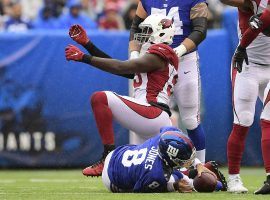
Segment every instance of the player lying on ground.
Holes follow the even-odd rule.
[[[264,27],[270,27],[267,23],[270,17],[266,8],[267,4],[267,0],[222,0],[223,3],[233,6],[238,7],[239,15],[239,35],[241,39],[240,44],[233,58],[232,65],[233,68],[232,73],[233,99],[234,117],[234,122],[233,129],[228,140],[227,149],[229,175],[228,182],[228,191],[235,193],[243,193],[249,191],[243,185],[240,176],[240,165],[243,154],[248,131],[254,120],[255,110],[256,103],[258,96],[263,103],[263,109],[261,115],[261,125],[262,133],[261,144],[265,169],[267,175],[267,179],[263,187],[256,191],[255,194],[270,194],[270,102],[270,37],[266,36],[267,33]],[[258,34],[262,29],[265,34],[260,34],[252,43],[248,35],[252,33]],[[249,64],[247,61],[247,54],[249,57]],[[246,63],[242,62],[246,59]]]
[[[139,55],[140,48],[136,44],[136,40],[134,40],[134,35],[139,32],[140,32],[139,25],[146,17],[152,14],[160,14],[167,15],[173,18],[176,29],[172,45],[180,60],[180,66],[178,70],[178,79],[182,81],[177,82],[174,88],[174,96],[181,116],[181,120],[187,131],[197,150],[196,156],[203,162],[205,162],[205,133],[200,121],[200,100],[201,93],[199,55],[197,48],[205,38],[207,33],[207,24],[208,8],[206,0],[171,0],[167,1],[161,0],[140,0],[137,7],[136,14],[133,20],[130,32],[130,41],[129,43],[130,59],[137,58]],[[137,134],[135,135],[134,140],[139,139]]]
[[[192,179],[180,172],[178,169],[182,167],[189,167],[192,165],[196,168],[193,171],[193,178],[194,176],[194,171],[199,176],[204,172],[208,172],[212,174],[216,177],[215,173],[206,168],[195,156],[196,154],[196,150],[191,140],[178,129],[173,127],[164,127],[157,136],[149,139],[142,144],[138,145],[123,145],[110,152],[106,158],[102,176],[102,181],[109,191],[116,192],[170,192],[174,191],[185,192],[191,192],[193,188]],[[216,172],[218,178],[222,178],[224,184],[226,184],[222,174],[216,168],[212,170]],[[207,166],[212,168],[211,164]]]
[[[171,122],[169,118],[171,114],[168,105],[169,98],[173,90],[174,85],[177,81],[178,58],[173,50],[169,45],[172,41],[174,34],[174,24],[170,18],[160,15],[150,15],[140,26],[142,33],[136,35],[138,42],[151,44],[147,52],[139,58],[127,61],[123,61],[112,59],[98,48],[90,41],[82,27],[78,25],[72,26],[70,30],[70,35],[72,39],[86,48],[91,55],[84,54],[80,49],[72,45],[67,46],[65,51],[67,60],[71,60],[85,63],[110,73],[123,75],[129,77],[136,75],[134,81],[134,98],[119,95],[110,91],[97,92],[91,96],[91,104],[98,129],[100,135],[104,146],[104,152],[101,159],[96,163],[89,167],[83,170],[83,174],[88,176],[100,176],[103,168],[104,160],[108,153],[114,149],[114,142],[113,119],[126,128],[133,131],[145,140],[157,134],[161,126],[170,126]]]

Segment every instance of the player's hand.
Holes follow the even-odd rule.
[[[68,45],[65,50],[65,54],[66,60],[71,61],[69,60],[78,61],[82,61],[82,60],[84,53],[77,47],[73,45]]]
[[[257,15],[253,15],[249,20],[249,27],[254,30],[259,29],[262,27],[263,23],[260,18],[261,14],[255,14]]]
[[[175,184],[175,188],[178,192],[183,193],[188,193],[192,192],[193,188],[186,180],[182,179],[174,183]]]
[[[233,56],[233,58],[232,62],[233,68],[237,69],[237,70],[240,74],[242,71],[243,62],[245,61],[246,64],[249,65],[248,57],[246,51],[247,50],[239,45],[236,50]]]
[[[196,167],[198,173],[198,177],[199,177],[203,174],[202,173],[206,172],[211,174],[216,178],[217,178],[215,174],[215,173],[208,169],[209,168],[204,167],[204,165],[200,163],[201,164],[197,164]]]
[[[83,46],[87,44],[90,40],[88,37],[86,32],[83,27],[77,24],[72,26],[71,26],[69,30],[69,34],[72,39],[79,44],[83,45]]]

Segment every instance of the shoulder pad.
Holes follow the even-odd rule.
[[[153,44],[155,45],[151,45],[146,53],[155,54],[159,56],[163,59],[170,63],[171,64],[177,69],[178,69],[178,63],[179,61],[177,56],[173,49],[169,46],[165,44]]]

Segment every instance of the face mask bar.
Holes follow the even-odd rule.
[[[176,165],[175,168],[177,168],[188,167],[192,165],[195,159],[196,155],[196,150],[195,147],[192,151],[192,155],[191,155],[190,159],[186,160],[182,160],[175,158],[177,159],[171,159],[175,164]]]
[[[153,32],[153,30],[150,25],[142,25],[144,26],[140,26],[141,32],[142,33],[138,33],[134,34],[134,40],[138,41],[140,45],[141,44],[147,43],[150,37]]]

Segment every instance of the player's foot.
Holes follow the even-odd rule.
[[[82,171],[83,175],[88,176],[97,177],[102,175],[103,167],[104,167],[104,163],[105,159],[103,158],[101,159],[92,165],[88,167],[87,167]]]
[[[102,158],[100,160],[88,167],[87,167],[82,171],[83,175],[88,176],[97,177],[102,175],[102,173],[104,166],[105,159],[109,153],[113,151],[115,149],[115,145],[111,144],[113,145],[104,145],[104,151],[102,155]]]
[[[266,181],[265,181],[263,186],[261,188],[254,192],[254,194],[258,195],[259,194],[270,194],[270,176],[268,176]]]
[[[231,193],[247,193],[248,191],[249,190],[245,187],[244,187],[241,179],[239,175],[237,175],[233,177],[229,177],[228,180],[228,187],[227,191]]]
[[[220,181],[222,185],[222,189],[220,190],[225,191],[227,191],[227,182],[225,178],[225,177],[220,170],[219,171],[218,164],[214,161],[210,161],[204,164],[206,165],[203,165],[211,171],[215,173],[217,177],[218,181]]]

